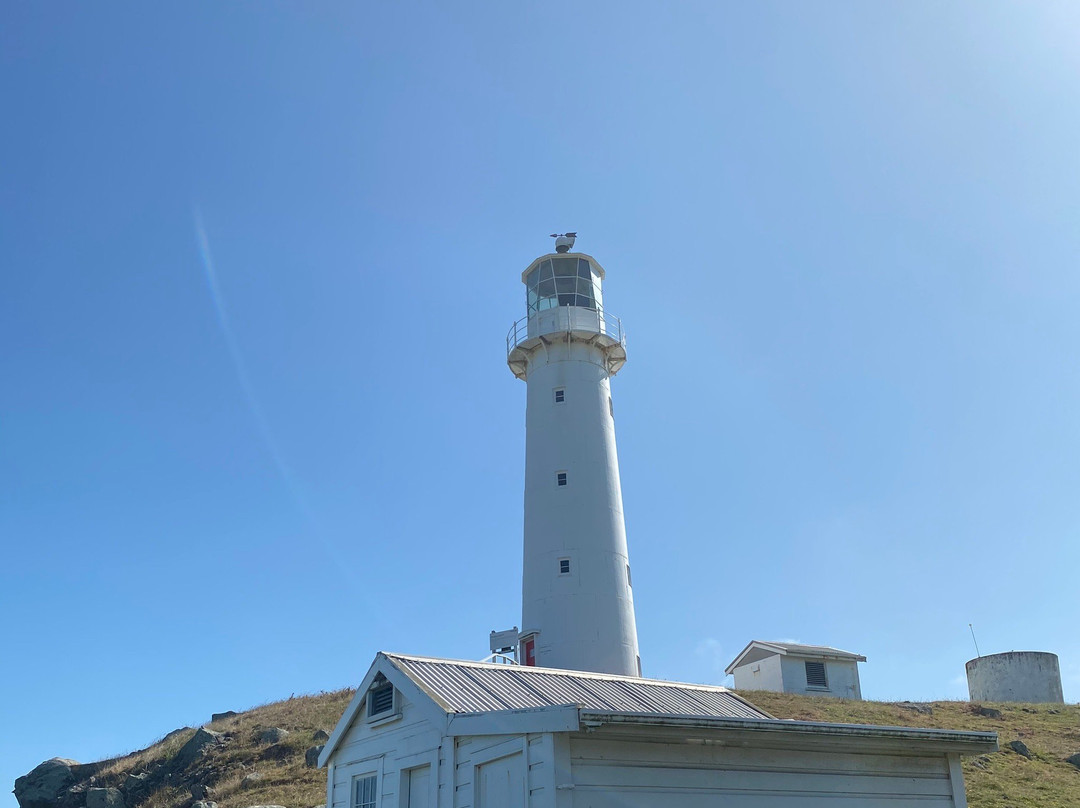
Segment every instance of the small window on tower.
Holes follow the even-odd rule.
[[[613,410],[613,404],[612,399],[609,395],[608,399],[609,409],[609,413],[612,419],[614,415]]]
[[[560,487],[565,487],[567,484],[567,472],[561,471],[557,473],[557,485]]]
[[[565,388],[554,388],[554,403],[565,403]]]
[[[559,575],[569,575],[571,570],[569,558],[560,558],[558,562],[559,564]]]
[[[632,582],[631,569],[629,563],[626,566],[626,574],[628,586],[632,588]]]

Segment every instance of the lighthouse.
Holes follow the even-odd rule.
[[[604,309],[602,289],[605,271],[593,256],[573,251],[576,233],[556,235],[556,251],[535,259],[520,276],[526,287],[527,315],[512,326],[507,338],[508,366],[527,386],[522,608],[518,655],[521,664],[640,677],[641,669],[632,594],[632,578],[626,539],[610,383],[627,359],[621,322]]]

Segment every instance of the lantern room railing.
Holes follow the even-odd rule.
[[[508,357],[520,345],[531,338],[564,332],[591,332],[602,335],[621,345],[625,345],[625,335],[619,318],[600,309],[592,310],[579,307],[560,307],[522,318],[513,324],[506,337],[507,353]],[[558,311],[565,311],[558,328],[542,327],[537,325],[530,329],[530,321],[540,321],[546,313]]]

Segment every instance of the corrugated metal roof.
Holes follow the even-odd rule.
[[[758,641],[765,644],[782,648],[792,654],[809,655],[827,654],[834,656],[856,658],[862,659],[862,655],[857,654],[828,646],[810,645],[793,643],[769,641]]]
[[[732,674],[737,667],[759,661],[765,658],[779,654],[831,659],[850,660],[858,662],[866,662],[865,656],[828,646],[812,645],[797,643],[770,641],[752,640],[725,669],[725,673]]]
[[[448,712],[468,713],[574,705],[587,709],[626,713],[760,719],[772,718],[723,687],[563,670],[418,657],[384,653],[387,659]]]

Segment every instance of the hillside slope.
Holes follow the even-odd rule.
[[[146,749],[92,765],[59,760],[41,765],[30,779],[20,778],[15,787],[22,808],[213,808],[196,801],[213,802],[220,808],[272,805],[303,808],[325,803],[325,771],[309,767],[304,757],[336,723],[354,691],[342,690],[269,704],[209,723],[202,729],[186,728],[172,732]],[[741,693],[777,718],[864,724],[998,731],[1002,751],[965,760],[964,769],[970,808],[1072,808],[1080,804],[1080,756],[1073,765],[1065,759],[1080,753],[1080,705],[974,705],[964,702],[902,703],[856,702],[764,692]],[[1021,740],[1031,756],[1026,758],[1008,745]]]
[[[1080,757],[1071,765],[1065,759],[1080,753],[1080,705],[1024,704],[975,704],[966,702],[892,703],[863,701],[859,702],[776,693],[739,691],[750,701],[775,717],[801,720],[998,732],[1000,752],[964,759],[963,768],[970,808],[999,808],[1025,806],[1036,808],[1074,808],[1080,805]],[[1009,746],[1019,740],[1032,757],[1025,757]]]

